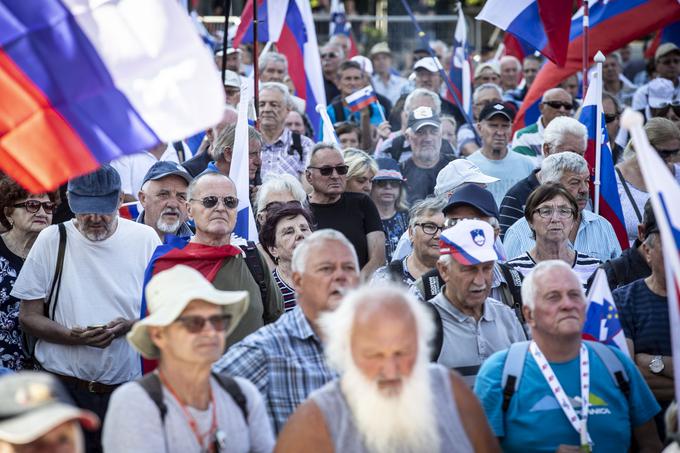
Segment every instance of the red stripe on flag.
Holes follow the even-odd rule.
[[[353,104],[348,104],[348,108],[352,113],[356,113],[372,104],[377,102],[377,97],[373,96],[366,99],[365,99]]]
[[[296,92],[296,96],[306,100],[307,99],[305,66],[304,62],[304,58],[302,50],[302,43],[298,43],[294,34],[290,29],[287,23],[284,23],[279,40],[277,44],[278,51],[286,56],[288,60],[288,68],[289,75],[294,85]]]

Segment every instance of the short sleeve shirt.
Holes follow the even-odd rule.
[[[301,156],[297,150],[292,150],[293,140],[292,133],[288,128],[284,128],[283,132],[279,138],[271,144],[263,144],[261,152],[261,175],[264,180],[269,173],[276,174],[288,173],[297,178],[303,173],[308,163],[309,157],[313,143],[307,136],[301,136],[302,154]]]

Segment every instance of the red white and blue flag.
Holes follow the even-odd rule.
[[[210,52],[203,44],[186,12],[173,0],[86,2],[75,0],[0,1],[0,168],[30,191],[38,193],[53,189],[70,178],[95,170],[103,163],[168,142],[184,139],[219,122],[223,116],[224,100],[223,88]]]
[[[595,341],[619,348],[623,352],[629,356],[629,352],[617,309],[603,269],[598,269],[589,291],[585,323],[583,328],[582,337],[587,340]]]
[[[345,98],[347,106],[352,113],[358,112],[372,104],[378,102],[377,97],[371,85],[365,87],[358,90]]]
[[[286,56],[288,60],[288,71],[295,88],[295,95],[306,101],[305,111],[313,125],[321,124],[321,119],[316,110],[316,105],[325,102],[326,99],[315,28],[309,1],[303,0],[257,0],[258,14],[258,42],[271,42],[276,43],[278,51]],[[253,43],[253,0],[248,0],[241,16],[242,20],[235,35],[233,46],[237,47],[240,43]]]
[[[129,202],[122,204],[119,208],[119,213],[120,217],[130,220],[135,221],[143,210],[141,203],[137,202]]]
[[[347,36],[350,42],[350,50],[348,55],[346,55],[346,59],[349,59],[359,54],[352,32],[352,27],[351,23],[347,21],[346,13],[344,3],[339,0],[331,0],[329,30],[329,36],[340,35]]]
[[[601,77],[594,77],[588,88],[579,119],[581,123],[585,125],[588,131],[588,145],[584,156],[590,168],[591,176],[590,195],[594,206],[599,206],[599,214],[611,223],[620,245],[623,250],[630,248],[620,199],[618,191],[613,159],[609,143],[609,139],[602,107],[602,100]],[[596,143],[597,129],[597,115],[600,115],[600,129],[599,133],[601,142],[600,159],[597,163]],[[598,167],[600,184],[599,197],[599,202],[596,202],[595,180]]]
[[[471,66],[468,54],[467,43],[467,28],[464,15],[461,7],[459,7],[458,14],[458,18],[454,35],[452,58],[450,66],[449,77],[452,83],[453,88],[466,113],[471,116],[472,81],[471,76]],[[447,90],[446,96],[449,101],[455,104],[452,94]]]

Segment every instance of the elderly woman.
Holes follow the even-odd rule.
[[[637,237],[638,232],[637,227],[642,221],[644,206],[649,197],[632,142],[630,142],[624,152],[624,161],[616,166],[618,191],[621,202],[627,233],[631,245]],[[656,150],[665,162],[676,180],[680,183],[680,164],[676,163],[680,160],[680,129],[670,120],[663,118],[652,118],[645,124],[644,128],[650,143]]]
[[[0,181],[0,222],[7,231],[0,236],[0,367],[18,370],[31,367],[22,351],[22,337],[18,319],[20,300],[10,296],[10,292],[29,251],[40,232],[52,223],[52,216],[59,199],[58,191],[45,194],[30,194],[7,176],[1,176]]]
[[[401,237],[408,230],[409,222],[408,206],[406,199],[404,180],[401,174],[399,164],[391,158],[380,158],[376,160],[380,168],[372,180],[372,187],[370,195],[379,212],[386,238],[385,246],[386,250],[386,261],[390,263],[394,251]]]
[[[347,175],[347,181],[345,189],[346,192],[353,192],[364,193],[370,197],[372,185],[372,179],[378,171],[378,166],[374,158],[363,151],[353,148],[348,148],[343,152],[344,156],[345,164],[349,167]]]
[[[266,177],[257,194],[256,205],[256,220],[261,227],[265,222],[269,212],[288,202],[295,202],[305,206],[307,195],[300,181],[293,176],[285,173]]]
[[[285,311],[292,310],[296,304],[295,288],[293,284],[291,263],[294,250],[302,241],[313,232],[313,223],[311,213],[296,202],[289,202],[273,210],[268,214],[267,219],[261,229],[259,237],[263,248],[274,264],[272,273],[283,297]]]
[[[600,264],[599,260],[578,252],[570,247],[569,234],[572,230],[580,208],[575,198],[565,187],[558,183],[546,183],[535,189],[529,196],[524,211],[525,217],[535,238],[535,246],[530,250],[506,263],[525,276],[529,274],[538,263],[542,261],[557,259],[564,261],[577,273],[584,286],[591,275]]]

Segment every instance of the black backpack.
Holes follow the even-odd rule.
[[[245,254],[245,262],[252,276],[259,287],[263,305],[265,307],[268,300],[268,290],[265,281],[265,274],[260,255],[260,254],[254,241],[248,241],[246,245],[240,247]]]
[[[303,150],[301,136],[299,133],[291,131],[292,139],[292,144],[288,150],[288,155],[294,155],[295,152],[297,152],[299,156],[300,162],[303,162],[304,157],[303,154]]]

